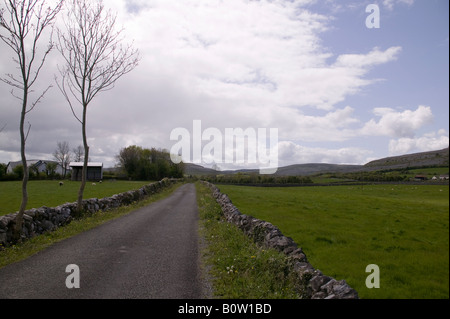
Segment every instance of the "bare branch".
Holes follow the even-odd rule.
[[[31,103],[31,107],[25,112],[27,113],[31,112],[38,103],[40,103],[41,100],[50,88],[52,88],[52,85],[51,85],[47,87],[43,92],[35,101]]]
[[[6,74],[6,77],[4,78],[0,78],[0,82],[1,81],[9,85],[17,88],[21,90],[23,90],[23,82],[20,81],[14,78],[15,77],[11,74]]]
[[[82,122],[79,118],[75,112],[73,107],[72,102],[69,95],[67,91],[66,84],[65,74],[64,73],[63,78],[61,81],[58,81],[57,77],[55,75],[55,82],[56,82],[59,89],[65,98],[68,103],[73,114],[76,119],[82,124]],[[71,87],[69,84],[69,89],[68,89],[75,98],[76,98],[74,93],[71,91]]]
[[[25,135],[25,139],[24,137],[25,142],[27,141],[28,137],[29,134],[32,126],[30,122],[28,122],[28,126],[29,124],[27,132]]]
[[[13,88],[10,92],[11,95],[15,98],[21,101],[22,102],[23,102],[23,98],[18,96],[15,94]]]
[[[65,21],[66,32],[58,31],[58,48],[67,63],[64,72],[70,73],[71,84],[81,96],[82,104],[88,105],[99,92],[108,90],[113,88],[116,81],[122,76],[134,69],[137,65],[139,60],[137,50],[133,50],[131,46],[122,47],[121,42],[121,31],[114,31],[116,16],[109,11],[105,11],[102,3],[97,1],[96,6],[84,0],[76,0],[70,9],[68,17]]]

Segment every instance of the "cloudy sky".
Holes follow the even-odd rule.
[[[124,26],[125,41],[133,41],[141,56],[138,68],[117,81],[115,89],[100,94],[89,107],[87,126],[92,161],[102,161],[107,167],[115,165],[115,157],[122,148],[132,145],[170,149],[177,142],[170,139],[171,132],[178,127],[193,133],[193,120],[201,120],[201,129],[214,128],[223,133],[228,128],[278,129],[278,162],[280,166],[299,163],[330,163],[363,164],[375,158],[446,148],[449,144],[449,2],[445,0],[385,0],[381,1],[293,0],[289,1],[271,0],[107,0],[104,5],[118,13],[117,27]],[[49,84],[54,86],[27,117],[31,129],[27,143],[27,159],[50,159],[58,141],[68,141],[72,148],[81,144],[81,127],[55,84],[54,77],[61,62],[57,51],[53,51],[35,89],[34,98]],[[10,94],[11,88],[0,81],[0,130],[0,163],[20,160],[19,124],[20,102]],[[9,48],[0,42],[0,76],[16,71]],[[368,28],[366,6],[377,3],[380,11],[380,28]],[[186,161],[193,157],[184,154]]]

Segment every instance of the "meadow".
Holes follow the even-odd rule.
[[[62,204],[76,202],[80,183],[75,181],[64,181],[64,185],[60,186],[58,181],[29,181],[28,186],[28,191],[29,199],[27,209],[38,208],[44,206],[51,207],[55,207]],[[152,182],[146,181],[105,181],[102,183],[87,183],[84,193],[83,199],[96,198],[101,198],[128,191],[141,188],[141,187]],[[16,212],[19,208],[21,201],[21,182],[16,181],[10,182],[0,182],[0,216]]]
[[[387,185],[341,186],[321,186],[275,188],[218,185],[222,193],[226,193],[241,212],[275,224],[287,236],[292,237],[304,251],[310,263],[325,274],[338,280],[345,279],[359,294],[360,298],[369,299],[404,299],[449,298],[449,185],[437,185],[385,184]],[[366,266],[370,264],[377,264],[380,270],[380,288],[366,288]]]

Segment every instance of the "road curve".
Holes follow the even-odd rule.
[[[187,184],[180,187],[169,197],[139,209],[130,214],[58,243],[39,253],[21,262],[10,265],[0,269],[0,298],[7,299],[73,299],[197,299],[203,296],[199,263],[198,232],[198,210],[194,184]],[[66,288],[66,278],[71,283],[76,283],[76,274],[73,270],[66,272],[67,265],[77,265],[79,269],[79,278],[80,288]]]

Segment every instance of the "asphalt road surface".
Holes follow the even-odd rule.
[[[128,215],[109,222],[101,226],[56,244],[41,252],[21,262],[0,269],[0,298],[55,299],[104,299],[197,299],[203,297],[204,292],[199,263],[199,245],[197,229],[198,213],[195,188],[194,184],[187,184],[182,186],[169,197],[137,210]]]

